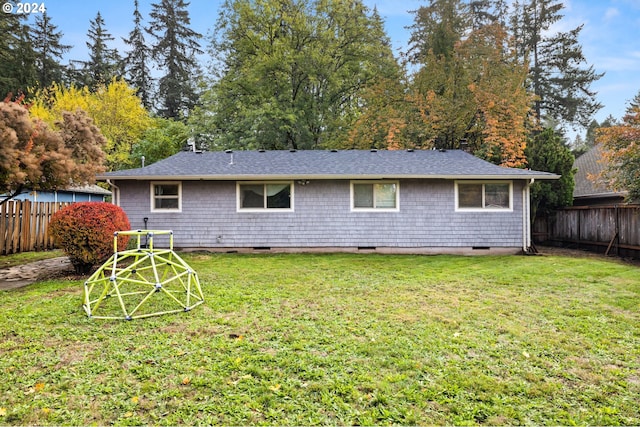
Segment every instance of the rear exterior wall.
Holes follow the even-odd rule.
[[[294,182],[294,211],[237,212],[237,181],[182,181],[182,212],[152,212],[149,181],[118,181],[114,183],[119,189],[119,204],[126,211],[133,229],[145,229],[144,218],[148,218],[146,229],[169,229],[174,231],[174,245],[179,248],[197,248],[218,250],[242,248],[367,248],[396,248],[400,251],[404,248],[523,248],[522,184],[519,180],[513,183],[513,211],[455,212],[455,182],[451,180],[424,180],[410,179],[399,181],[399,210],[395,212],[359,212],[351,210],[350,180],[313,180],[303,185]]]

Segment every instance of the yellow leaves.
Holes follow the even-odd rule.
[[[30,112],[32,116],[37,117],[51,125],[61,121],[64,112],[74,112],[78,109],[85,111],[107,140],[106,146],[102,147],[107,155],[107,160],[111,167],[120,167],[128,158],[132,145],[141,139],[145,131],[153,126],[153,120],[136,95],[136,91],[123,80],[114,78],[108,84],[98,87],[95,92],[91,92],[87,87],[79,88],[73,86],[69,88],[55,84],[48,88],[37,92]]]
[[[131,399],[131,401],[132,403],[137,405],[139,402],[139,397],[137,396],[133,396]]]
[[[3,407],[0,407],[0,417],[5,417],[7,414],[7,409]]]
[[[36,383],[34,388],[36,392],[40,392],[44,390],[45,386],[45,384],[43,383]]]
[[[191,384],[191,379],[188,377],[184,377],[182,380],[182,384],[184,385],[188,385]]]
[[[280,385],[279,383],[269,387],[269,390],[276,392],[276,391],[280,390],[281,386],[281,383]]]

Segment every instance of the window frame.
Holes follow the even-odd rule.
[[[182,212],[182,181],[150,181],[150,212]],[[177,185],[178,189],[178,193],[177,196],[155,196],[155,187],[162,185]],[[178,202],[178,208],[155,208],[155,202],[157,197],[164,198],[164,199],[177,198]]]
[[[513,212],[513,180],[455,180],[455,212]],[[459,207],[459,184],[469,184],[482,185],[482,207]],[[509,207],[486,207],[486,184],[508,184],[509,200]]]
[[[236,209],[238,213],[257,212],[263,213],[266,212],[272,213],[283,212],[294,212],[294,181],[236,181]],[[285,184],[289,185],[290,189],[290,208],[268,208],[266,198],[267,196],[266,185],[283,185]],[[244,185],[263,185],[265,198],[263,208],[254,207],[242,208],[242,196],[241,187]]]
[[[350,208],[351,212],[400,212],[400,184],[399,180],[390,180],[386,179],[384,180],[354,180],[350,181]],[[385,207],[375,207],[376,195],[376,185],[383,185],[386,184],[393,184],[396,186],[395,199],[395,205],[393,208]],[[359,184],[368,184],[373,185],[373,195],[374,207],[355,207],[355,185]]]

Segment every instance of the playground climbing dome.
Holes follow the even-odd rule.
[[[84,284],[84,301],[83,306],[89,318],[110,319],[123,319],[127,320],[180,312],[186,312],[203,303],[204,299],[197,274],[173,249],[173,232],[169,230],[131,230],[114,232],[114,253]],[[131,249],[118,250],[118,238],[122,234],[136,237],[136,247]],[[154,238],[163,235],[169,235],[169,248],[158,249],[154,247]]]

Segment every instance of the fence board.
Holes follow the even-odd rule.
[[[48,234],[49,223],[54,213],[71,203],[51,202],[33,202],[27,201],[9,201],[0,205],[0,254],[8,254],[26,251],[46,250],[55,248],[53,238]]]
[[[585,206],[566,208],[558,211],[549,217],[536,219],[537,224],[534,225],[535,234],[539,241],[557,243],[601,251],[640,259],[640,205],[616,205],[612,206]]]

